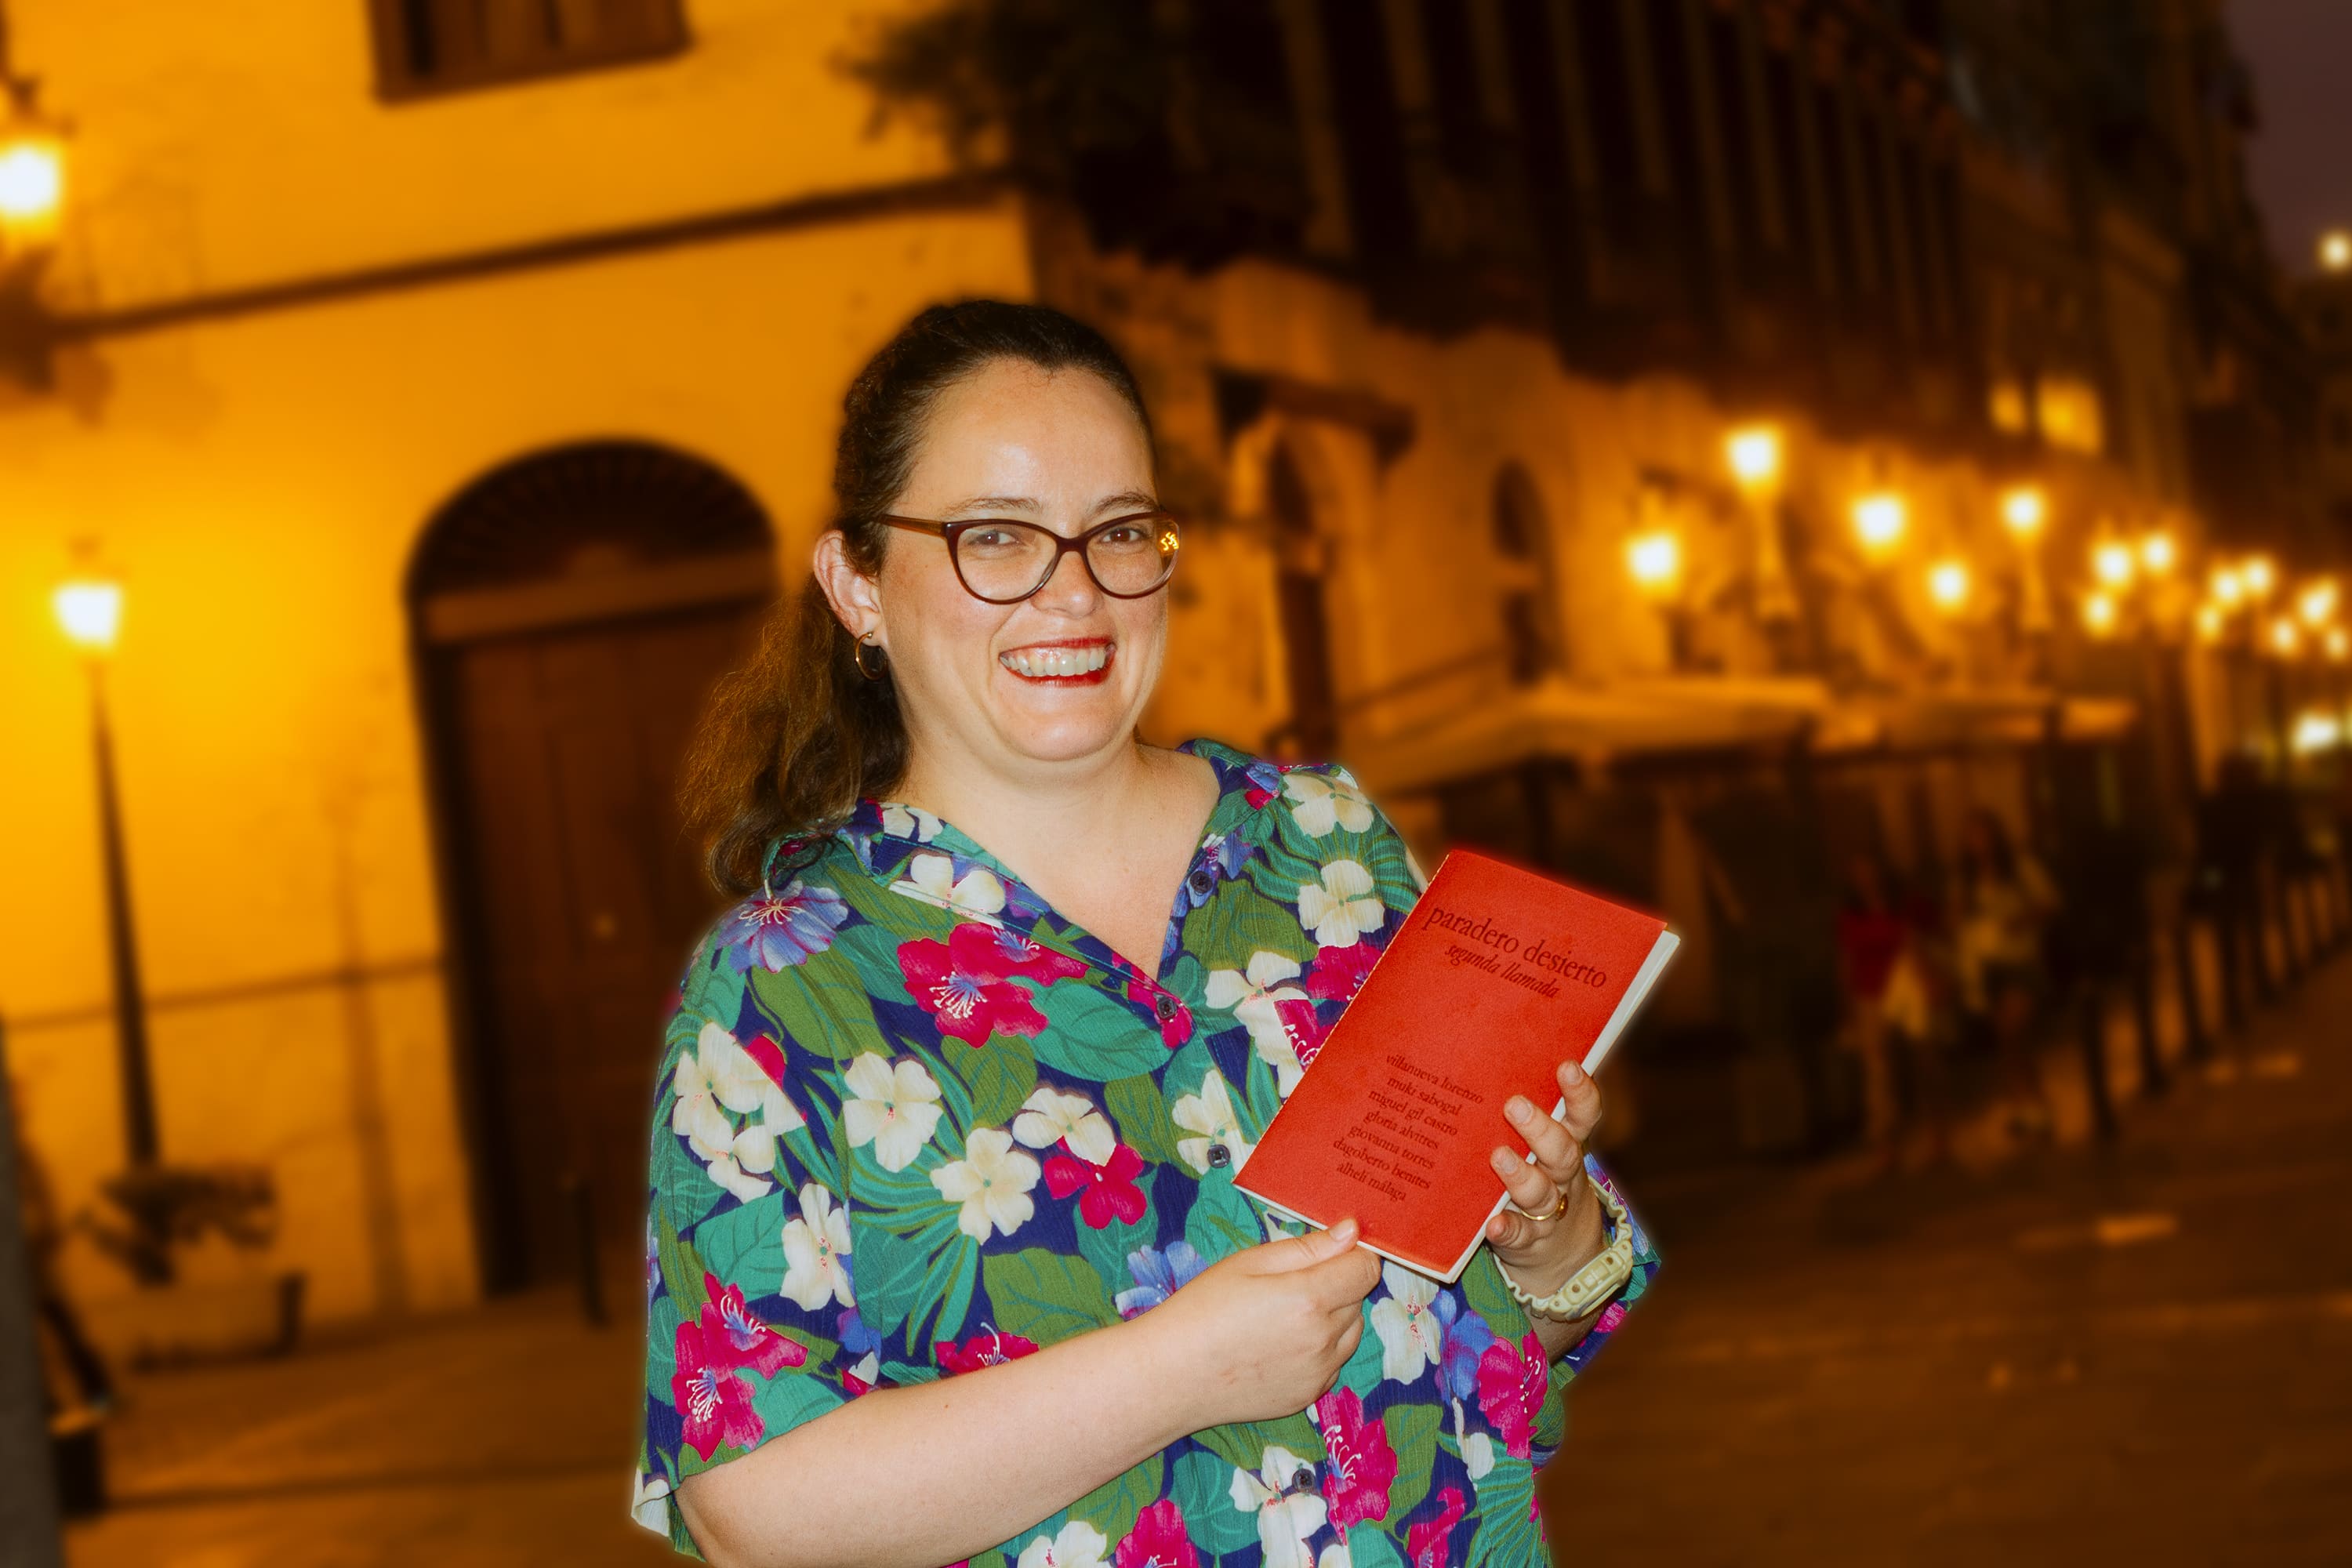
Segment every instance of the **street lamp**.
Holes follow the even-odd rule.
[[[4,85],[9,100],[5,121],[0,121],[0,247],[5,247],[12,268],[20,257],[53,242],[66,187],[63,129],[38,111],[32,83],[14,78]]]
[[[2327,624],[2334,615],[2339,597],[2338,587],[2332,579],[2321,579],[2306,587],[2298,596],[2296,604],[2297,614],[2305,626],[2315,629]]]
[[[2318,245],[2318,258],[2323,269],[2332,273],[2352,271],[2352,231],[2339,228],[2330,230],[2321,236]]]
[[[2248,597],[2259,601],[2266,599],[2275,588],[2277,580],[2274,563],[2266,556],[2257,555],[2249,558],[2242,563],[2239,574]]]
[[[1907,509],[1902,496],[1891,491],[1877,491],[1862,496],[1853,505],[1853,520],[1856,536],[1866,554],[1874,558],[1885,557],[1900,542],[1907,526]]]
[[[1726,459],[1741,489],[1755,492],[1769,490],[1778,480],[1782,464],[1781,437],[1777,429],[1767,424],[1734,429],[1726,438]]]
[[[119,582],[93,572],[59,585],[52,603],[64,636],[84,654],[91,693],[93,745],[117,1028],[126,1152],[133,1168],[153,1165],[159,1152],[144,1006],[128,884],[105,686],[106,663],[114,647],[121,623],[123,593]]]
[[[2135,553],[2128,544],[2111,540],[2098,543],[2093,549],[2092,563],[2095,576],[2108,591],[2118,591],[2130,585],[2137,568]]]
[[[2044,493],[2033,486],[2020,486],[2008,490],[2001,499],[2000,509],[2003,521],[2010,532],[2021,541],[2029,541],[2039,535],[2046,521],[2047,504]]]
[[[1940,610],[1948,615],[1956,615],[1965,608],[1969,592],[1969,574],[1965,563],[1956,558],[1948,558],[1934,564],[1927,574],[1927,588],[1930,598]]]
[[[2103,591],[2094,591],[2084,596],[2082,605],[2082,616],[2085,629],[2095,637],[2104,638],[2115,633],[2120,616],[2119,605],[2112,595]]]
[[[2139,563],[2150,576],[2168,576],[2178,563],[2178,548],[2172,535],[2167,531],[2159,530],[2143,536],[2139,543],[2138,552]]]

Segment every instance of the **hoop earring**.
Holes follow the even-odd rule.
[[[861,638],[854,644],[853,660],[862,677],[869,681],[880,681],[888,675],[887,652]],[[882,663],[878,668],[869,668],[866,657],[869,649],[880,657]]]

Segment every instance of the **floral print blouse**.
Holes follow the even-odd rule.
[[[1153,1310],[1213,1262],[1284,1230],[1231,1182],[1415,898],[1422,880],[1399,835],[1337,765],[1279,766],[1204,741],[1181,748],[1213,764],[1221,794],[1170,919],[1156,981],[1056,914],[982,847],[935,816],[867,800],[843,828],[724,919],[689,966],[669,1025],[651,1141],[646,1417],[634,1511],[684,1552],[695,1551],[673,1499],[678,1483],[874,1389],[959,1375]],[[1530,1568],[1548,1563],[1533,1478],[1565,1430],[1559,1392],[1646,1288],[1657,1257],[1639,1237],[1635,1277],[1586,1339],[1552,1364],[1483,1247],[1454,1288],[1390,1263],[1366,1303],[1367,1332],[1330,1393],[1298,1415],[1197,1432],[971,1561],[971,1568],[1203,1568],[1218,1563],[1308,1568]]]

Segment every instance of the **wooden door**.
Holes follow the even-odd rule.
[[[506,1285],[567,1277],[579,1266],[579,1219],[572,1183],[584,1183],[599,1251],[636,1256],[642,1247],[647,1137],[665,1002],[719,905],[678,818],[675,784],[690,731],[713,682],[751,651],[757,605],[720,605],[603,626],[555,628],[450,648],[445,689],[456,751],[452,779],[464,855],[459,890],[471,928],[471,986],[483,1094],[480,1151],[491,1201],[493,1278]]]

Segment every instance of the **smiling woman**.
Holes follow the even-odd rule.
[[[836,469],[837,510],[794,615],[716,704],[694,778],[716,879],[743,900],[692,958],[669,1026],[651,1142],[646,1385],[636,1516],[714,1563],[1046,1568],[1481,1563],[1508,1568],[1545,1563],[1533,1474],[1562,1436],[1559,1391],[1624,1314],[1622,1301],[1574,1322],[1532,1314],[1611,1240],[1582,1145],[1601,1110],[1591,1081],[1563,1068],[1559,1118],[1515,1100],[1492,1154],[1515,1204],[1452,1289],[1355,1247],[1353,1224],[1289,1235],[1233,1181],[1419,893],[1420,879],[1396,831],[1337,765],[1273,763],[1204,740],[1154,749],[1135,731],[1161,666],[1181,527],[1157,504],[1149,425],[1132,377],[1097,334],[1043,307],[974,302],[927,310],[878,354],[849,391]],[[1631,1299],[1655,1263],[1639,1237]]]

